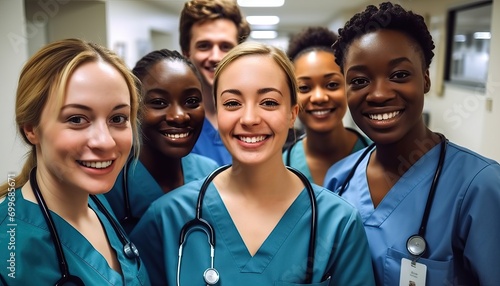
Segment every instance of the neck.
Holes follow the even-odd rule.
[[[182,158],[167,157],[160,153],[154,151],[149,148],[141,148],[141,152],[139,158],[141,162],[159,185],[165,193],[171,191],[171,190],[184,184],[184,179],[182,167]]]
[[[257,200],[266,200],[281,199],[291,195],[295,195],[304,188],[299,178],[286,169],[286,168],[280,156],[280,160],[272,163],[267,163],[259,166],[242,164],[233,160],[233,166],[221,174],[224,176],[218,176],[215,181],[218,189],[226,190],[231,192],[235,192],[243,196]]]
[[[309,130],[306,131],[307,136],[304,140],[304,145],[309,153],[317,156],[336,157],[335,155],[340,153],[344,154],[350,152],[353,146],[353,142],[355,143],[356,139],[354,135],[342,126],[339,126],[330,132],[326,133],[322,133],[316,132]]]
[[[398,142],[391,144],[377,144],[374,154],[376,163],[380,164],[385,169],[400,177],[414,164],[431,149],[435,146],[440,143],[441,139],[440,136],[426,128],[414,136],[407,136]]]
[[[48,175],[44,170],[37,170],[35,182],[42,197],[48,209],[54,212],[73,225],[78,223],[80,220],[88,218],[90,209],[88,205],[89,194],[83,191],[62,189],[62,187],[57,183],[58,179]],[[29,180],[22,188],[23,197],[27,200],[37,204],[39,204],[34,194],[32,186],[33,181]]]

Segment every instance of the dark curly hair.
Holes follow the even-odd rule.
[[[423,60],[426,70],[430,66],[433,56],[434,43],[422,16],[411,11],[406,11],[402,6],[388,2],[379,3],[379,8],[373,5],[368,5],[364,11],[356,14],[347,22],[344,27],[338,30],[339,34],[338,40],[332,46],[335,56],[335,60],[343,72],[345,57],[347,51],[351,43],[356,39],[371,32],[382,29],[397,30],[409,36],[418,44],[423,55]]]
[[[191,61],[179,53],[178,51],[165,49],[162,49],[151,52],[144,56],[137,62],[135,66],[132,70],[133,74],[141,81],[149,72],[149,70],[153,65],[162,60],[176,61],[180,61],[186,64],[194,73],[200,82],[202,82],[202,78],[200,73]]]
[[[312,51],[317,50],[321,50],[326,51],[333,54],[332,44],[337,40],[337,35],[332,31],[324,27],[316,26],[318,27],[309,27],[291,37],[287,50],[287,54],[289,58],[293,61],[303,54]]]

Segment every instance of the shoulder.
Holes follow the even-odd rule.
[[[181,159],[183,164],[187,164],[191,166],[199,166],[205,168],[207,168],[213,170],[218,167],[218,165],[216,161],[212,159],[205,156],[194,153],[189,153],[189,154],[185,156]]]
[[[330,190],[335,191],[343,182],[354,167],[357,161],[361,158],[362,154],[366,151],[368,147],[367,147],[349,155],[336,163],[330,167],[325,175],[324,183],[323,185]]]

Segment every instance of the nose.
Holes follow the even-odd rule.
[[[180,106],[176,104],[170,106],[167,110],[166,117],[166,121],[171,124],[183,125],[190,120],[190,117],[188,113]]]
[[[316,87],[311,91],[310,100],[313,103],[318,103],[316,104],[327,102],[329,98],[326,91],[319,87]]]
[[[243,113],[240,119],[240,124],[248,126],[257,125],[261,122],[261,118],[256,109],[252,106],[244,106],[246,107],[242,108]]]
[[[392,88],[391,89],[392,83],[384,80],[373,80],[371,84],[371,88],[366,98],[367,101],[370,101],[376,103],[383,103],[394,98],[396,94]]]
[[[220,62],[225,54],[219,47],[218,45],[213,45],[212,49],[210,51],[209,57],[209,61],[217,63]]]
[[[89,130],[89,135],[88,146],[93,149],[100,149],[104,150],[112,148],[116,146],[115,140],[107,123],[108,122],[95,122]]]

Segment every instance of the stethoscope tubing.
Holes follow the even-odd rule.
[[[70,274],[67,261],[64,253],[60,239],[51,214],[41,193],[36,178],[36,166],[31,171],[29,177],[32,190],[40,208],[45,221],[47,225],[57,254],[61,274],[61,278],[55,285],[63,285],[68,282],[71,285],[84,285],[83,281],[78,277]],[[123,245],[124,254],[127,258],[134,259],[138,259],[139,255],[138,251],[134,244],[130,241],[127,238],[116,221],[99,199],[95,195],[90,195],[90,197],[109,222]]]
[[[427,199],[426,204],[419,229],[417,234],[410,236],[407,241],[407,251],[413,256],[417,258],[421,256],[425,253],[427,244],[425,238],[426,229],[435,194],[444,164],[444,163],[448,141],[444,135],[437,133],[441,139],[440,153],[437,166],[433,178]],[[344,193],[348,184],[352,178],[358,166],[368,154],[375,147],[375,143],[373,143],[366,148],[351,169],[341,187],[337,193],[340,197]]]
[[[203,200],[208,187],[216,176],[231,166],[232,165],[225,165],[213,171],[204,181],[199,192],[195,212],[195,217],[193,220],[189,221],[182,227],[179,238],[179,254],[177,272],[177,285],[180,285],[180,268],[183,246],[186,240],[187,235],[192,227],[200,227],[207,234],[211,250],[211,261],[212,261],[210,270],[216,271],[213,264],[215,244],[215,232],[211,225],[207,221],[202,218],[202,210]],[[311,211],[311,218],[310,239],[308,249],[308,254],[306,274],[305,280],[308,284],[312,283],[314,267],[316,238],[317,226],[317,204],[315,195],[311,184],[305,176],[297,170],[291,167],[287,166],[287,169],[299,177],[306,188],[310,199]]]

